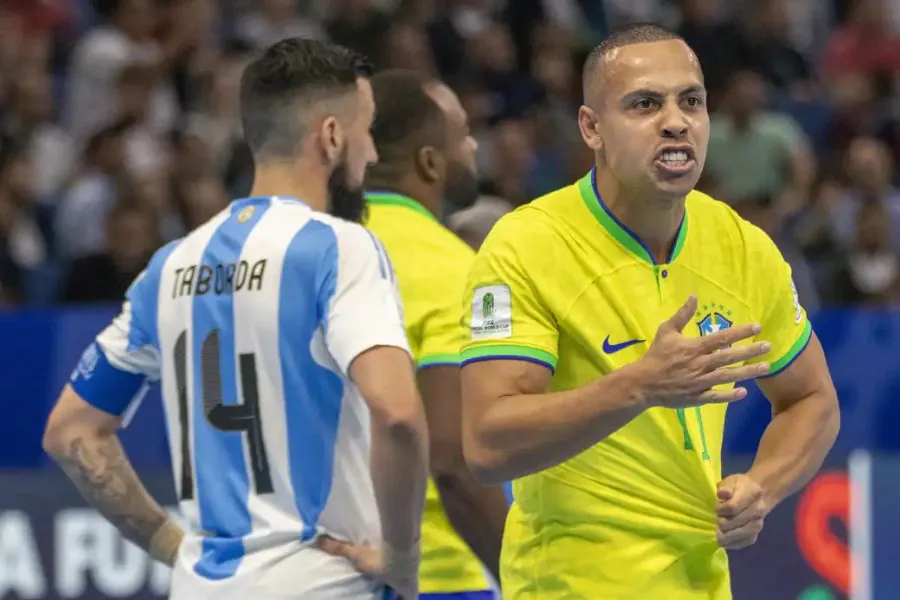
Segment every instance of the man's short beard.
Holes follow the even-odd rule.
[[[345,152],[340,161],[333,171],[328,182],[329,204],[328,212],[334,216],[352,222],[361,223],[365,220],[367,206],[362,187],[353,188],[349,182],[348,166]]]

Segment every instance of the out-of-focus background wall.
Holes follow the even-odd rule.
[[[116,302],[156,248],[194,227],[249,190],[251,164],[237,118],[237,89],[241,68],[258,50],[284,37],[298,35],[331,40],[363,51],[379,68],[402,67],[439,75],[461,94],[477,141],[483,198],[473,211],[451,217],[474,232],[488,228],[497,215],[581,176],[592,165],[574,121],[580,100],[580,67],[586,52],[618,24],[645,19],[673,27],[696,50],[705,72],[713,116],[709,161],[700,187],[734,207],[773,236],[794,268],[795,282],[827,351],[843,406],[844,429],[827,468],[811,486],[772,515],[758,547],[733,555],[736,599],[900,599],[900,570],[895,567],[900,526],[900,284],[900,0],[7,0],[0,2],[0,371],[0,598],[163,598],[167,574],[113,534],[78,498],[40,450],[40,434],[50,406],[81,350],[112,314]],[[162,498],[171,500],[165,433],[157,397],[150,397],[125,435],[127,448]],[[725,468],[738,469],[750,459],[769,416],[767,403],[757,394],[730,409]]]

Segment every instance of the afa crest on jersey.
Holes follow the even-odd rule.
[[[238,213],[237,218],[238,223],[243,224],[250,220],[253,216],[256,208],[252,205],[250,205],[245,207]]]
[[[723,305],[710,304],[702,306],[695,316],[698,320],[696,322],[701,336],[709,335],[731,327],[734,322],[729,318],[732,312]]]

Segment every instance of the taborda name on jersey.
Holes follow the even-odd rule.
[[[218,295],[235,292],[246,291],[258,291],[262,289],[263,281],[267,260],[261,259],[254,261],[241,260],[236,263],[220,264],[199,264],[175,269],[175,276],[172,291],[172,298],[195,295],[200,296],[211,293]]]
[[[473,340],[507,338],[512,335],[511,302],[510,288],[505,285],[491,285],[477,288],[474,293],[472,304],[472,316],[470,327]]]

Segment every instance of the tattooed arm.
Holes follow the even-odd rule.
[[[183,534],[182,529],[170,519],[168,513],[150,496],[135,473],[120,444],[116,433],[122,418],[101,411],[86,402],[67,384],[48,420],[43,442],[45,450],[57,461],[88,502],[95,508],[128,539],[147,551],[156,559],[167,564],[172,565]]]

